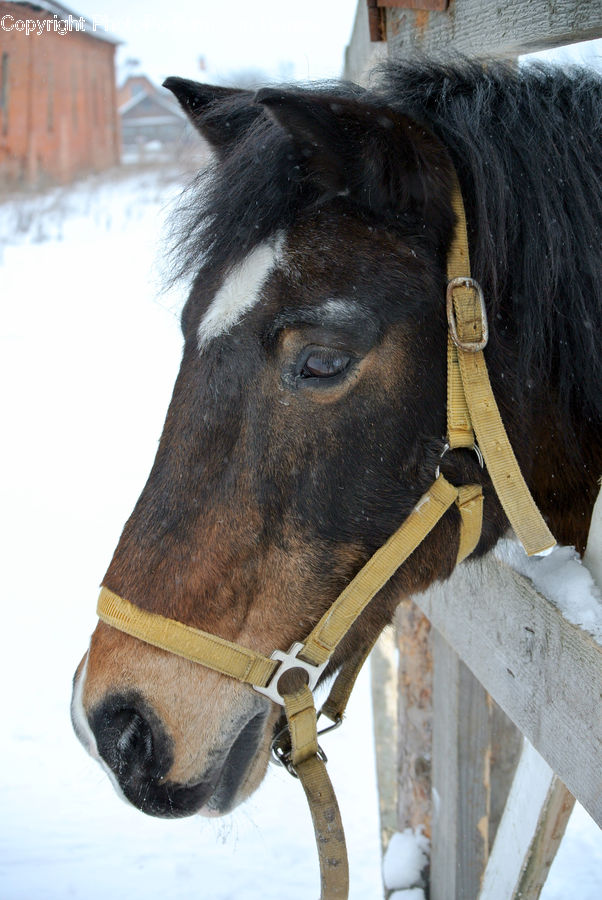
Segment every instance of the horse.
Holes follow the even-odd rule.
[[[120,538],[102,585],[138,607],[268,655],[305,638],[344,587],[414,509],[438,468],[453,485],[480,484],[484,498],[482,531],[471,558],[486,555],[510,527],[488,471],[469,447],[446,451],[446,260],[456,220],[450,197],[456,176],[464,199],[473,272],[484,292],[490,334],[484,354],[501,416],[524,478],[549,527],[560,542],[584,549],[602,467],[602,80],[592,72],[474,62],[387,62],[369,89],[344,82],[247,91],[170,78],[165,83],[214,152],[209,172],[198,176],[181,207],[175,238],[174,273],[191,279],[190,294],[182,313],[183,357],[152,471]],[[77,736],[129,802],[151,816],[224,815],[249,797],[265,777],[273,735],[282,727],[281,706],[244,683],[99,622],[74,677],[72,717]],[[321,677],[333,676],[348,658],[370,646],[401,601],[450,576],[457,563],[461,516],[453,505],[349,628]]]

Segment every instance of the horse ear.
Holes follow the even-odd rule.
[[[251,102],[252,93],[241,89],[205,84],[178,77],[168,77],[162,85],[173,93],[191,122],[218,154],[222,155],[228,146],[236,141],[258,115],[258,111]],[[249,100],[249,104],[240,104],[240,98],[246,94]]]
[[[397,212],[410,209],[423,215],[428,214],[433,203],[448,202],[451,179],[451,163],[444,147],[435,136],[419,124],[387,107],[378,107],[354,98],[263,89],[254,97],[289,134],[298,148],[303,168],[327,196],[349,195],[352,200],[374,211]]]

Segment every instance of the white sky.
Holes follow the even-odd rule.
[[[120,0],[76,0],[75,9],[126,43],[118,51],[119,70],[122,75],[124,61],[130,56],[140,61],[140,70],[158,83],[171,74],[205,81],[246,69],[261,70],[275,80],[314,79],[341,76],[344,50],[350,38],[358,0],[260,0],[256,3],[251,0],[169,0],[148,0],[125,3]],[[200,69],[199,60],[203,56],[206,62],[206,72]]]

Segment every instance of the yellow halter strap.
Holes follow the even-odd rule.
[[[544,553],[557,543],[544,521],[526,485],[506,433],[491,387],[483,352],[488,339],[487,317],[481,287],[471,276],[465,211],[460,187],[457,178],[451,201],[456,217],[456,226],[447,261],[448,283],[446,301],[449,327],[448,344],[448,442],[450,448],[475,446],[474,428],[491,480],[510,523],[528,555]]]
[[[318,743],[317,718],[312,692],[337,646],[372,599],[432,529],[454,502],[458,503],[467,535],[460,542],[467,553],[472,552],[480,536],[482,499],[479,487],[455,488],[440,474],[400,527],[368,561],[321,618],[304,643],[295,643],[287,653],[276,650],[270,658],[201,630],[141,609],[103,587],[98,602],[97,613],[103,622],[148,643],[201,664],[253,686],[255,690],[284,706],[288,725],[287,734],[279,736],[273,749],[288,770],[300,779],[310,806],[319,856],[322,900],[346,900],[348,893],[348,866],[344,832],[336,798],[325,766],[326,758]],[[361,656],[344,665],[321,711],[339,725],[358,673],[372,645]],[[291,693],[280,693],[279,683],[283,674],[290,669],[303,669],[309,682]]]
[[[343,828],[336,799],[324,764],[326,759],[318,743],[317,718],[312,691],[336,649],[366,607],[455,502],[461,514],[461,529],[457,563],[474,551],[481,533],[483,496],[480,485],[453,486],[438,472],[435,480],[400,527],[368,561],[337,598],[304,641],[294,644],[287,653],[276,650],[270,658],[214,635],[139,608],[104,587],[100,591],[97,612],[103,622],[145,642],[208,667],[250,685],[284,707],[289,728],[275,739],[275,754],[302,782],[311,810],[320,862],[322,900],[346,900],[348,893],[348,866]],[[485,308],[480,287],[471,277],[465,216],[460,187],[456,180],[452,204],[458,220],[448,258],[447,308],[450,331],[448,342],[448,435],[446,448],[476,447],[474,431],[497,493],[510,522],[529,555],[545,551],[555,543],[524,482],[506,434],[491,388],[482,351],[488,338]],[[370,645],[344,663],[321,712],[339,724],[360,668],[372,649]],[[279,685],[283,673],[294,668],[304,670],[308,684],[290,693],[281,693]]]

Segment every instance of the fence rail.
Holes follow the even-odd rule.
[[[458,568],[450,580],[436,585],[414,600],[435,628],[469,668],[477,679],[602,828],[602,721],[601,708],[602,686],[602,647],[583,629],[567,621],[558,608],[534,589],[529,581],[492,557],[484,561],[470,562]]]
[[[363,83],[373,65],[381,58],[388,56],[402,57],[417,53],[436,53],[455,51],[470,57],[474,56],[513,59],[520,55],[602,37],[602,3],[577,0],[505,0],[501,2],[484,2],[480,0],[451,0],[446,10],[419,9],[421,3],[410,0],[358,0],[355,23],[346,54],[344,74],[346,78]],[[379,23],[375,27],[375,16],[379,17]]]
[[[399,56],[414,52],[432,53],[448,46],[469,56],[491,56],[509,58],[549,48],[596,38],[602,33],[602,6],[598,2],[585,3],[575,0],[507,0],[503,2],[484,2],[480,0],[452,0],[447,11],[425,11],[394,8],[386,10],[386,34],[390,53]]]

